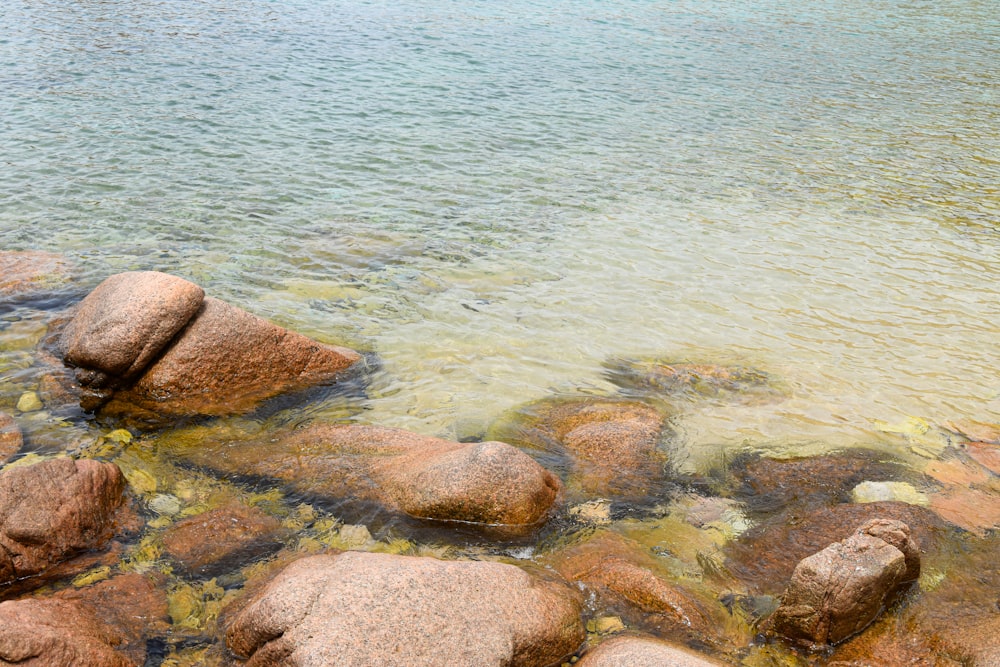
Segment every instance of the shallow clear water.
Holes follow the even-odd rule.
[[[791,398],[767,405],[704,404],[677,419],[687,465],[693,469],[737,444],[779,452],[808,452],[885,438],[885,427],[915,415],[933,424],[960,417],[999,422],[1000,282],[1000,16],[993,2],[728,1],[400,2],[217,0],[200,4],[145,0],[6,0],[0,14],[0,248],[64,252],[79,266],[86,289],[122,269],[158,269],[189,277],[217,296],[314,337],[378,353],[383,366],[366,399],[365,420],[448,437],[475,437],[511,406],[560,392],[610,392],[601,364],[610,357],[653,357],[756,366],[785,379]],[[340,414],[333,402],[305,407],[308,419]],[[25,385],[2,388],[0,407],[10,409]]]

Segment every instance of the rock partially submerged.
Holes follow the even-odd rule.
[[[20,450],[23,445],[23,436],[13,417],[4,413],[0,412],[0,464],[4,463]]]
[[[228,474],[280,480],[302,494],[341,501],[375,503],[391,511],[401,512],[415,518],[498,526],[534,526],[545,519],[561,488],[557,479],[526,454],[502,442],[458,443],[391,428],[353,424],[314,424],[306,428],[271,434],[267,439],[244,441],[204,441],[177,453],[193,463]]]
[[[65,457],[0,472],[0,586],[45,573],[51,568],[84,552],[101,549],[122,527],[129,512],[125,499],[126,480],[117,465],[89,460],[74,461]]]
[[[352,350],[320,343],[277,326],[236,307],[205,295],[199,286],[177,277],[157,272],[130,272],[111,276],[86,297],[50,344],[67,365],[76,368],[76,379],[82,387],[81,407],[104,415],[156,423],[173,418],[200,415],[215,416],[246,413],[272,397],[338,381],[362,357]]]
[[[599,645],[596,649],[587,652],[581,660],[577,663],[578,667],[718,667],[725,664],[651,637],[623,636],[611,639]]]
[[[406,665],[410,667],[448,665],[542,666],[554,664],[577,649],[584,637],[580,596],[564,584],[542,580],[512,565],[488,562],[452,561],[369,553],[349,552],[304,558],[292,563],[242,605],[227,624],[226,641],[229,649],[255,667],[294,665]]]
[[[520,407],[507,414],[491,427],[488,437],[510,443],[537,453],[540,460],[567,458],[569,462],[568,486],[580,489],[589,494],[634,497],[650,495],[664,476],[664,470],[667,460],[664,444],[672,434],[665,413],[646,402],[588,396],[547,399]]]
[[[146,636],[165,630],[166,598],[144,576],[132,574],[117,577],[83,590],[70,590],[52,598],[11,601],[0,603],[0,664],[15,664],[27,667],[138,667],[146,662]]]
[[[819,644],[838,643],[864,629],[877,617],[903,586],[916,580],[920,572],[920,560],[918,548],[911,538],[909,527],[899,521],[876,519],[866,523],[847,539],[833,544],[801,561],[796,567],[778,608],[767,623],[774,631],[790,638]]]

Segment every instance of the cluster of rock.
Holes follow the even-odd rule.
[[[987,600],[971,600],[976,611],[956,632],[900,646],[879,631],[865,631],[908,592],[921,571],[920,556],[958,523],[937,508],[895,501],[851,502],[858,488],[899,481],[901,466],[862,450],[802,459],[737,458],[711,487],[723,497],[706,498],[687,518],[690,526],[719,521],[729,503],[743,507],[754,526],[715,553],[697,553],[702,580],[678,575],[670,548],[655,552],[611,527],[588,526],[526,568],[505,563],[346,551],[311,555],[283,550],[291,528],[259,508],[236,501],[174,522],[159,535],[158,547],[174,574],[191,579],[227,576],[235,568],[280,551],[271,568],[248,579],[242,593],[226,596],[214,635],[225,648],[212,662],[256,667],[384,664],[538,666],[574,662],[585,667],[706,666],[747,657],[727,633],[737,612],[749,618],[753,630],[829,651],[845,664],[877,654],[887,664],[909,664],[934,641],[969,664],[989,664],[1000,655],[1000,621]],[[608,367],[624,396],[580,396],[535,402],[506,414],[489,430],[487,442],[459,443],[369,424],[314,424],[247,439],[208,437],[168,452],[181,461],[220,476],[274,482],[299,498],[315,498],[344,512],[373,507],[417,521],[473,528],[488,536],[532,534],[568,502],[661,498],[667,488],[672,412],[657,396],[772,400],[780,396],[770,375],[742,367],[617,360]],[[158,272],[132,272],[109,277],[79,304],[44,345],[71,369],[72,388],[84,407],[106,417],[158,424],[184,417],[244,414],[276,396],[338,381],[362,359],[356,352],[310,340],[208,296],[194,283]],[[115,463],[58,458],[0,469],[0,600],[0,664],[138,667],[147,661],[146,638],[167,633],[167,619],[181,615],[160,574],[117,573],[122,543],[142,527],[124,476]],[[8,599],[102,565],[109,566],[107,580],[29,598]],[[972,455],[989,470],[973,483],[986,486],[1000,470],[1000,456],[981,431]],[[12,419],[0,413],[0,464],[18,454],[24,440]],[[913,626],[934,626],[934,613],[913,604]],[[1000,586],[1000,568],[992,559],[979,575]],[[926,474],[954,481],[961,471],[942,466]],[[626,627],[630,630],[582,653],[581,649]],[[971,603],[937,598],[941,608]],[[614,614],[584,622],[597,608]]]

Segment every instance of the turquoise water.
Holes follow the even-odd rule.
[[[774,406],[709,405],[680,420],[692,464],[733,443],[780,449],[836,446],[880,436],[877,425],[916,416],[934,423],[960,417],[1000,421],[998,360],[1000,124],[1000,16],[993,2],[787,2],[395,2],[219,0],[198,3],[99,0],[7,0],[0,11],[0,248],[61,251],[78,265],[85,288],[122,269],[160,269],[191,278],[217,296],[315,337],[379,353],[384,365],[365,404],[367,420],[457,438],[481,433],[505,408],[557,392],[609,391],[600,364],[609,357],[650,356],[754,365],[785,378],[793,397]],[[338,406],[309,405],[307,417],[332,415]],[[15,403],[20,386],[4,391],[3,405]]]

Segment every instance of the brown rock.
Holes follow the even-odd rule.
[[[128,379],[138,375],[198,311],[205,295],[202,288],[182,278],[154,271],[118,273],[106,279],[80,302],[74,315],[63,332],[63,346],[67,364],[118,379]]]
[[[509,413],[490,429],[489,437],[547,455],[565,456],[572,461],[569,485],[591,494],[625,496],[646,495],[651,493],[656,482],[663,478],[666,456],[660,445],[670,434],[665,415],[658,409],[644,402],[593,397],[575,397],[544,400],[529,404]]]
[[[0,603],[0,664],[15,664],[27,667],[77,667],[83,665],[90,667],[137,667],[143,663],[130,659],[114,649],[128,641],[123,632],[99,620],[89,606],[76,602],[51,599],[45,600],[28,599]]]
[[[710,615],[691,593],[658,572],[658,565],[644,550],[642,546],[612,532],[601,532],[585,542],[551,556],[545,561],[568,580],[581,582],[597,594],[600,604],[622,613],[631,624],[681,639],[696,639],[703,642],[710,641],[715,634],[713,621]]]
[[[23,445],[23,439],[22,434],[13,417],[4,413],[0,413],[0,464],[4,463],[20,450]]]
[[[706,657],[650,637],[621,636],[608,640],[589,652],[577,663],[578,667],[716,667],[725,664]]]
[[[871,623],[904,584],[914,581],[919,574],[919,554],[909,535],[909,528],[902,522],[878,519],[865,524],[846,540],[835,543],[803,560],[797,565],[782,599],[782,603],[768,622],[775,632],[791,638],[822,644],[839,642],[857,633]]]
[[[38,251],[0,251],[0,302],[30,300],[45,296],[57,289],[65,286],[69,279],[71,271],[71,266],[67,259],[61,255]]]
[[[334,381],[361,357],[350,349],[325,345],[277,326],[240,309],[207,296],[198,313],[176,337],[174,341],[132,386],[117,392],[102,410],[102,415],[125,416],[135,412],[147,417],[165,418],[198,415],[226,415],[247,412],[263,401],[279,395]]]
[[[100,549],[115,535],[127,510],[124,503],[125,478],[115,464],[60,458],[0,472],[0,585],[42,573],[56,564],[87,551]]]
[[[340,554],[316,556],[297,560],[251,598],[227,626],[226,641],[230,649],[254,667],[302,665],[405,665],[409,667],[448,665],[541,666],[553,664],[574,651],[584,639],[579,595],[563,584],[544,581],[512,565],[487,562],[455,562],[371,553],[348,552]]]
[[[263,556],[280,548],[281,544],[282,529],[279,521],[258,509],[237,503],[232,504],[181,520],[169,528],[163,536],[164,554],[177,562],[184,571],[197,576],[210,577],[240,566],[246,562]]]
[[[823,549],[832,543],[846,539],[854,533],[856,527],[872,519],[881,518],[897,520],[910,527],[912,539],[922,552],[934,551],[949,531],[947,525],[928,508],[892,501],[881,501],[862,504],[842,504],[801,512],[797,509],[774,514],[767,521],[755,526],[724,548],[728,554],[727,569],[745,583],[752,590],[767,594],[778,593],[791,576],[799,561]]]
[[[329,498],[374,502],[417,518],[495,525],[533,525],[543,520],[561,488],[557,479],[523,452],[500,442],[457,443],[396,429],[362,425],[315,424],[306,428],[273,435],[265,440],[242,442],[204,442],[178,454],[199,465],[231,474],[278,479],[302,493]]]

